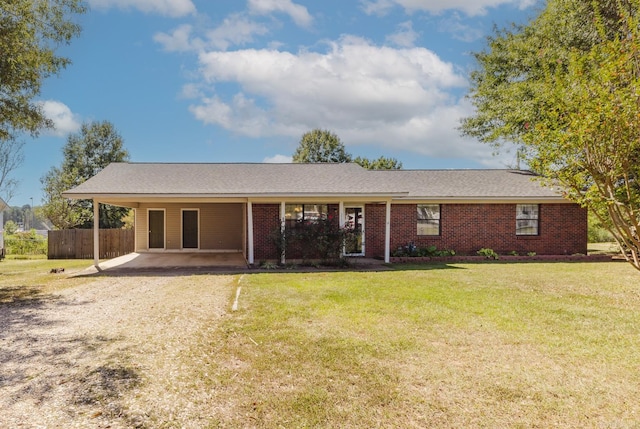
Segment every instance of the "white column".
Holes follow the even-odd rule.
[[[93,244],[94,262],[94,266],[99,270],[99,202],[95,199],[93,199],[93,238],[94,242]]]
[[[247,229],[248,251],[248,260],[249,264],[253,265],[254,261],[254,234],[253,225],[252,206],[252,202],[248,200],[247,205]]]
[[[339,225],[340,229],[343,229],[345,225],[345,218],[344,201],[339,201]],[[341,248],[341,256],[345,256],[345,244],[344,239]]]
[[[282,201],[280,207],[280,214],[281,230],[281,234],[284,234],[286,225],[285,221],[286,215],[286,208],[285,201]],[[281,257],[281,264],[286,264],[286,259],[285,250],[283,247]]]
[[[390,232],[391,234],[390,228],[391,206],[391,202],[387,200],[386,205],[385,231],[385,250],[384,259],[385,263],[389,263],[390,259]]]

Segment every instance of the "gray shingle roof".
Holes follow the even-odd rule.
[[[518,170],[400,170],[398,171],[375,171],[371,172],[387,183],[395,183],[394,187],[408,192],[407,198],[547,198],[559,197],[558,191],[549,187],[544,187],[534,179],[538,176],[530,172]]]
[[[175,196],[180,195],[217,197],[234,196],[305,195],[387,195],[396,198],[561,198],[553,189],[543,187],[534,181],[531,173],[509,170],[414,170],[368,171],[355,164],[261,164],[241,163],[209,164],[187,163],[113,163],[92,178],[75,188],[65,192],[65,196],[82,198],[115,195],[146,196]]]

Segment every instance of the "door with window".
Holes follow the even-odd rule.
[[[351,229],[351,233],[346,237],[344,251],[345,255],[354,256],[360,256],[364,255],[365,238],[364,231],[364,206],[352,206],[350,207],[345,207],[344,220],[345,218],[345,228]]]
[[[149,235],[149,249],[164,249],[165,245],[165,214],[164,210],[149,210],[148,213]]]
[[[182,249],[197,249],[199,246],[198,210],[182,210]]]

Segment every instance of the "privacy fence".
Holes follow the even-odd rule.
[[[93,229],[74,229],[72,230],[63,230],[49,231],[48,236],[48,259],[93,259]],[[134,251],[134,229],[101,229],[99,232],[99,259],[109,259],[130,253]]]

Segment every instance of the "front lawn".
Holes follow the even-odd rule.
[[[228,427],[523,427],[576,427],[619,428],[636,427],[640,418],[640,300],[640,274],[626,263],[548,263],[498,264],[492,263],[396,267],[392,272],[288,273],[243,275],[238,311],[228,316],[219,329],[202,333],[184,364],[199,365],[192,377],[194,385],[211,393],[212,411],[210,423]]]

